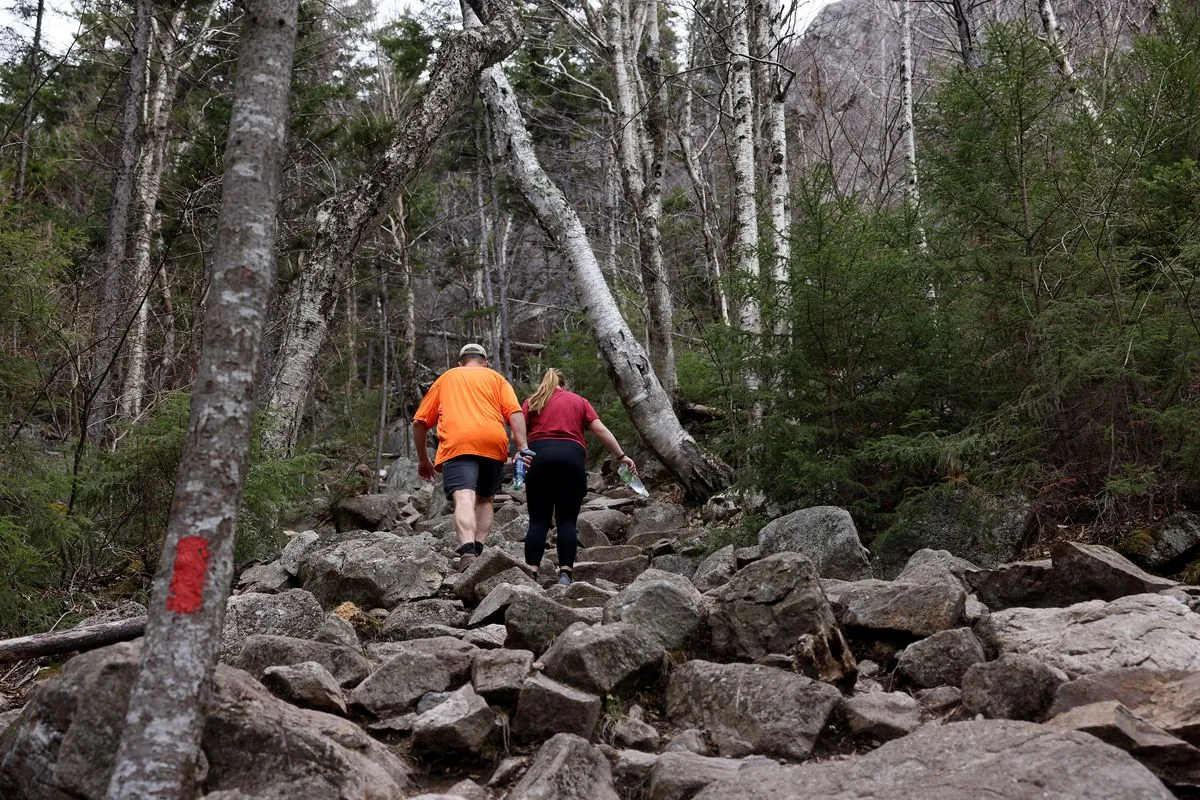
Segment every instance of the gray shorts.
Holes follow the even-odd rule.
[[[442,463],[443,485],[446,497],[452,499],[454,491],[469,489],[475,491],[478,498],[491,498],[501,489],[505,462],[476,455],[464,455],[449,459]]]

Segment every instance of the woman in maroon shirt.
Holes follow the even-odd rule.
[[[528,431],[529,446],[535,453],[526,480],[527,501],[530,523],[525,542],[525,556],[536,577],[545,550],[547,536],[552,518],[557,524],[557,550],[560,570],[559,583],[570,585],[577,546],[577,517],[587,489],[585,430],[590,430],[618,460],[636,473],[636,463],[625,454],[613,435],[600,420],[588,400],[565,389],[562,374],[552,367],[546,371],[536,392],[523,405]]]

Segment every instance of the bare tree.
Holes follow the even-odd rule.
[[[583,225],[561,190],[541,167],[512,89],[500,66],[492,66],[485,70],[479,81],[499,153],[503,153],[516,184],[552,241],[569,264],[580,303],[584,306],[593,336],[626,411],[645,443],[678,479],[691,498],[704,498],[728,485],[733,478],[730,469],[718,459],[703,451],[681,425],[669,398],[659,382],[645,352],[622,317],[604,277]],[[472,16],[465,11],[469,26]]]
[[[413,111],[402,120],[394,138],[381,159],[354,187],[323,202],[317,212],[317,230],[304,269],[284,303],[283,331],[267,403],[273,422],[263,433],[265,444],[275,452],[290,453],[297,441],[305,403],[310,392],[319,353],[328,331],[329,319],[345,273],[344,264],[353,256],[365,234],[379,222],[405,183],[417,173],[453,111],[459,107],[473,87],[482,69],[512,53],[519,39],[519,25],[512,0],[474,0],[485,25],[479,29],[463,31],[442,41],[425,90]]]
[[[254,387],[269,294],[274,280],[277,209],[298,11],[298,0],[254,0],[248,3],[226,149],[224,177],[198,378],[192,395],[191,413],[160,565],[156,576],[139,673],[134,685],[107,795],[108,800],[182,800],[193,796],[205,694],[218,655],[225,605],[232,577],[234,534],[245,476],[255,404]]]
[[[1100,115],[1098,106],[1078,77],[1065,43],[1062,29],[1058,22],[1051,0],[1039,0],[1039,12],[1042,22],[1047,45],[1063,78],[1068,82],[1071,92],[1075,94],[1085,112],[1094,120],[1098,120]]]
[[[41,43],[45,9],[45,0],[37,0],[34,34],[30,52],[25,103],[22,115],[22,130],[18,156],[17,177],[14,193],[14,200],[19,203],[25,194],[33,117],[34,97],[38,87],[40,71]]]

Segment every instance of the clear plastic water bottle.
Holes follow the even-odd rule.
[[[524,457],[534,455],[533,451],[528,449],[523,449],[518,451],[517,456],[514,461],[514,477],[512,485],[513,490],[520,490],[524,485],[527,469],[528,469]]]
[[[626,464],[622,464],[618,469],[618,476],[637,494],[643,497],[649,497],[650,493],[638,476]]]

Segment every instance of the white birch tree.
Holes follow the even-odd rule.
[[[476,0],[485,26],[446,38],[441,45],[424,91],[412,112],[402,119],[397,132],[382,158],[354,187],[323,202],[317,212],[317,230],[302,273],[284,301],[283,331],[266,402],[273,421],[262,434],[268,449],[288,455],[297,441],[306,401],[310,393],[319,353],[328,333],[329,320],[346,271],[343,266],[353,256],[365,235],[380,221],[405,183],[417,173],[450,117],[472,90],[482,69],[512,53],[519,39],[520,28],[512,0]]]
[[[1078,77],[1065,42],[1065,37],[1054,10],[1051,0],[1039,0],[1038,6],[1047,45],[1061,75],[1068,82],[1069,90],[1075,95],[1086,114],[1093,120],[1098,120],[1100,116],[1099,108],[1096,103]]]
[[[910,0],[900,0],[900,53],[899,66],[901,86],[901,111],[900,130],[902,142],[904,169],[904,201],[915,222],[915,237],[918,250],[924,252],[927,248],[925,231],[920,219],[920,190],[915,138],[912,51],[912,29]]]
[[[220,646],[223,617],[233,570],[234,534],[245,476],[255,409],[255,382],[269,295],[274,278],[277,211],[298,10],[298,0],[250,0],[247,10],[226,148],[221,201],[198,377],[192,394],[191,413],[142,649],[142,664],[131,693],[123,731],[107,793],[108,800],[182,800],[193,797],[205,698]]]
[[[784,9],[780,0],[757,0],[755,19],[758,83],[762,97],[764,133],[764,152],[767,170],[769,223],[766,232],[767,244],[771,259],[770,270],[774,294],[777,299],[773,332],[783,337],[789,330],[787,307],[790,259],[791,199],[790,175],[788,169],[786,118],[786,101],[791,74],[782,64],[785,41]]]

